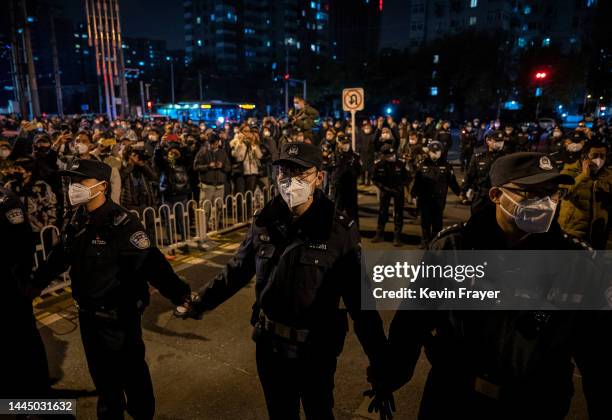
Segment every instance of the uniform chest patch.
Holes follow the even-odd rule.
[[[259,240],[263,242],[270,242],[270,236],[264,233],[260,233],[259,236]]]
[[[8,220],[11,224],[20,224],[24,222],[25,220],[24,214],[21,208],[15,208],[10,210],[5,213]]]
[[[147,235],[144,231],[137,231],[130,237],[130,241],[136,248],[141,249],[146,249],[150,247],[150,241]]]
[[[327,244],[325,243],[310,243],[306,246],[308,246],[308,248],[313,249],[326,251],[327,249]]]
[[[102,239],[99,235],[96,235],[96,238],[92,240],[92,245],[105,245],[108,243]]]

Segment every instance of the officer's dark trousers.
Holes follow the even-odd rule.
[[[378,229],[383,230],[388,220],[389,214],[389,208],[392,197],[393,198],[394,212],[394,232],[399,233],[401,232],[403,225],[404,197],[403,190],[398,192],[391,193],[380,190],[380,201],[378,223]]]
[[[445,202],[431,198],[419,198],[418,201],[419,212],[420,210],[421,221],[422,237],[423,241],[429,242],[436,234],[442,230],[443,224],[443,215]]]
[[[152,384],[149,370],[144,358],[145,349],[142,337],[140,313],[135,310],[130,313],[120,315],[118,319],[108,319],[89,313],[81,312],[79,320],[82,339],[89,370],[98,394],[97,414],[99,419],[124,419],[124,409],[135,419],[153,419],[155,404]]]
[[[475,390],[475,379],[461,372],[453,372],[453,367],[431,367],[424,389],[418,416],[418,420],[459,419],[482,420],[514,420],[518,419],[529,420],[563,420],[568,413],[571,395],[564,395],[543,387],[524,393],[525,395],[513,401],[502,402]]]
[[[464,170],[468,168],[471,157],[472,157],[473,151],[472,149],[464,149],[462,148],[460,152],[460,156],[461,168]]]
[[[307,419],[318,420],[328,420],[333,419],[333,399],[334,377],[336,366],[336,358],[334,354],[323,356],[319,355],[292,359],[273,351],[269,342],[262,340],[257,342],[256,353],[257,369],[265,397],[270,420],[299,420],[301,402]]]
[[[0,398],[44,398],[48,396],[50,390],[48,365],[46,352],[33,314],[31,302],[19,296],[11,294],[7,300],[2,302],[4,310],[0,313],[5,320],[6,327],[2,331],[8,345],[4,346],[4,355],[0,363]]]

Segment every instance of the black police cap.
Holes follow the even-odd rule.
[[[587,139],[587,137],[585,133],[581,130],[575,130],[571,133],[570,138],[570,140],[573,142],[578,143],[584,140],[585,142]]]
[[[504,137],[505,137],[503,132],[498,130],[491,130],[485,134],[485,139],[490,139],[496,141],[500,141],[504,139]]]
[[[96,179],[100,181],[105,181],[110,182],[111,172],[111,166],[97,160],[89,159],[79,159],[73,161],[67,170],[59,171],[59,176],[67,176],[71,178],[82,179]]]
[[[315,167],[319,170],[322,164],[322,153],[319,147],[307,143],[297,142],[293,142],[289,143],[285,143],[281,149],[280,158],[272,163],[275,165],[286,163],[292,163],[306,168]]]
[[[532,185],[550,181],[554,181],[559,184],[574,184],[574,179],[570,175],[562,174],[559,171],[552,163],[550,159],[546,154],[534,152],[520,152],[503,156],[494,161],[490,170],[490,178],[492,186],[501,186],[510,182],[520,185]]]

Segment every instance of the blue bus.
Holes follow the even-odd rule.
[[[226,121],[243,121],[255,114],[255,104],[251,103],[237,103],[212,100],[203,102],[195,101],[181,102],[174,104],[159,104],[154,107],[153,113],[158,115],[181,121],[186,121],[190,119],[197,122],[202,121],[211,126],[221,125]]]

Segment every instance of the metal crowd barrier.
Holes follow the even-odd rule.
[[[220,233],[225,230],[248,224],[254,212],[262,208],[278,192],[273,184],[269,187],[258,188],[253,192],[239,193],[227,195],[224,200],[217,198],[213,203],[208,198],[199,203],[192,199],[185,202],[179,202],[172,204],[164,203],[157,208],[147,207],[140,212],[131,210],[140,220],[146,232],[150,235],[152,243],[163,250],[170,251],[183,246],[191,246],[195,247],[207,241],[209,234]],[[46,261],[51,247],[60,235],[60,231],[56,226],[48,225],[41,230],[34,258],[34,266],[38,267],[40,261]],[[43,293],[48,293],[70,285],[69,273],[63,273],[61,279],[52,283]]]

